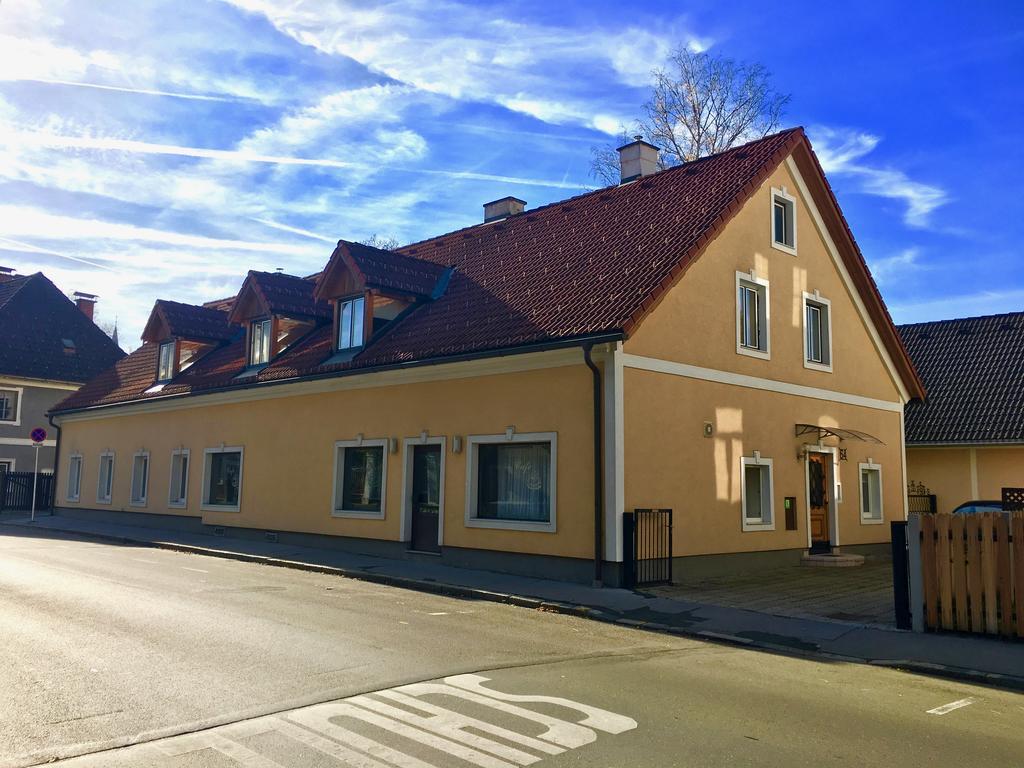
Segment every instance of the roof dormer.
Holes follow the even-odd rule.
[[[332,317],[331,305],[314,297],[315,281],[287,274],[250,271],[235,300],[228,316],[229,322],[246,329],[246,374],[258,371],[316,327],[330,321]]]
[[[324,270],[318,277],[314,294],[318,299],[332,302],[334,318],[333,347],[336,361],[354,356],[370,339],[411,306],[438,298],[444,291],[452,270],[434,263],[358,243],[341,240]]]
[[[168,383],[208,352],[231,340],[238,333],[228,322],[228,313],[214,309],[159,299],[155,304],[143,332],[142,339],[145,343],[158,344],[156,379],[158,387]]]

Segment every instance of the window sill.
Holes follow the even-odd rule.
[[[130,501],[128,506],[139,508],[144,508],[148,506],[147,502],[143,500],[144,501]]]
[[[232,506],[224,505],[218,505],[204,504],[199,508],[203,511],[214,512],[223,512],[236,513],[240,511],[240,507],[237,505]]]
[[[494,529],[552,533],[556,532],[556,526],[554,522],[537,522],[476,518],[470,517],[465,520],[466,527]]]
[[[819,363],[804,359],[804,366],[806,369],[829,373],[833,373],[833,368],[831,363],[827,364]]]
[[[187,502],[179,502],[169,501],[167,506],[170,508],[183,509],[187,508]]]
[[[884,518],[878,519],[866,518],[862,517],[860,521],[862,525],[883,525],[885,522]]]
[[[797,256],[797,252],[796,248],[773,240],[771,244],[772,248],[788,254],[792,256]]]
[[[65,499],[65,503],[80,503],[80,497],[68,497]]]
[[[750,532],[771,531],[775,530],[775,523],[757,523],[744,520],[742,527],[743,532]]]
[[[97,498],[96,502],[97,504],[110,505],[111,503],[111,499],[105,499],[107,500]]]
[[[741,346],[737,346],[736,352],[738,354],[764,360],[771,360],[770,352]]]
[[[337,518],[354,519],[385,520],[385,515],[383,511],[378,512],[353,510],[342,510],[332,509],[331,516]]]

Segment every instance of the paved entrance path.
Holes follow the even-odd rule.
[[[868,558],[861,567],[821,567],[791,566],[761,570],[755,573],[739,573],[700,579],[684,579],[681,583],[650,589],[651,594],[756,611],[773,615],[847,622],[890,629],[895,627],[891,560],[886,558]]]
[[[910,633],[876,626],[816,618],[777,615],[672,596],[663,596],[447,566],[433,561],[397,560],[308,547],[115,524],[50,515],[30,524],[25,519],[0,521],[0,530],[9,525],[12,533],[30,528],[38,535],[70,533],[135,544],[306,569],[421,590],[510,603],[690,636],[718,639],[764,649],[891,666],[1011,686],[1024,690],[1024,644],[970,636]]]

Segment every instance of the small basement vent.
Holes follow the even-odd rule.
[[[278,532],[265,531],[264,536],[266,541],[276,543],[278,542]]]
[[[217,526],[213,530],[213,534],[216,536],[225,536],[225,528]]]

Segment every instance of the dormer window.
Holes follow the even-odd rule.
[[[263,365],[269,362],[270,356],[272,319],[256,320],[251,324],[249,366]]]
[[[157,378],[158,382],[165,382],[169,381],[174,377],[175,359],[175,353],[176,341],[172,341],[161,343],[159,349],[158,373]]]
[[[337,307],[338,317],[338,331],[337,346],[338,350],[343,350],[361,347],[364,343],[365,298],[361,296],[357,298],[352,298],[338,301]]]

